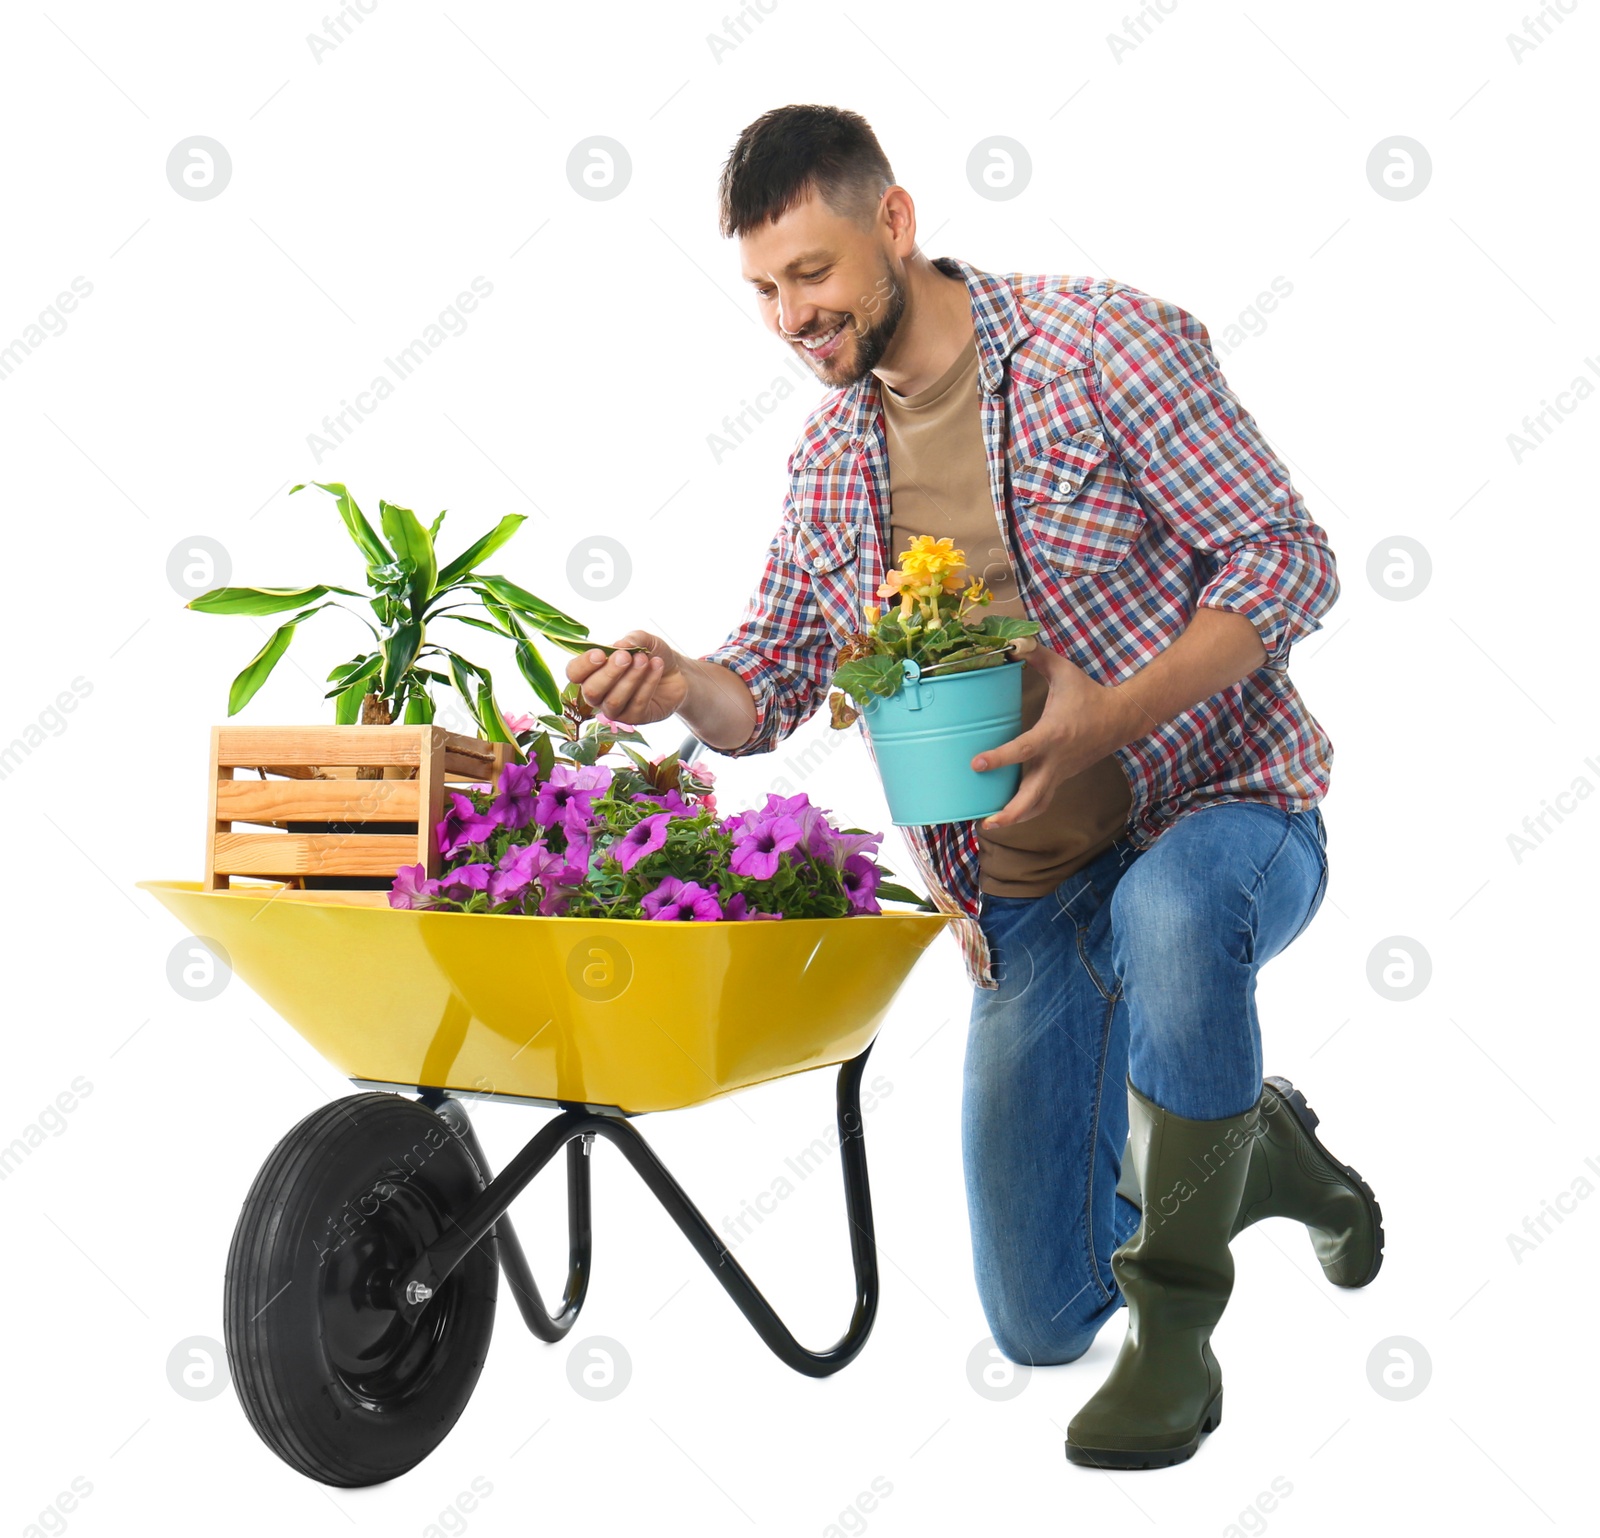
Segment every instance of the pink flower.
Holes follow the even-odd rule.
[[[451,805],[447,808],[444,818],[435,826],[440,856],[448,859],[462,849],[485,841],[499,825],[498,819],[491,814],[479,813],[471,798],[459,792],[451,791],[447,795]]]
[[[549,777],[540,788],[534,808],[534,817],[541,826],[549,826],[564,819],[569,806],[586,818],[591,814],[590,802],[593,796],[609,787],[613,774],[610,768],[598,765],[575,766],[556,762]]]
[[[501,770],[498,795],[491,804],[489,815],[505,827],[515,830],[525,827],[533,819],[536,796],[539,790],[536,764],[507,764]]]
[[[735,845],[730,862],[731,869],[738,874],[764,879],[770,879],[776,871],[783,852],[794,847],[800,839],[801,828],[793,816],[758,816],[734,832]]]
[[[882,911],[874,895],[881,880],[881,873],[873,861],[861,854],[852,854],[845,861],[840,872],[846,894],[850,899],[850,914],[876,914]]]
[[[508,713],[502,712],[502,719],[508,732],[514,737],[520,733],[532,730],[535,724],[535,718],[529,714],[512,715]]]
[[[667,824],[671,821],[672,813],[662,812],[645,818],[628,831],[624,838],[613,844],[610,851],[617,859],[623,870],[629,870],[643,857],[663,847],[667,836]]]
[[[389,903],[392,908],[403,909],[414,909],[425,905],[418,902],[418,898],[436,896],[439,884],[426,878],[426,868],[422,863],[411,866],[400,867],[397,872],[389,894]]]
[[[526,845],[514,845],[507,849],[489,879],[486,890],[491,904],[512,901],[525,895],[528,889],[553,864],[559,864],[561,857],[553,854],[542,839]]]
[[[668,875],[654,890],[643,897],[641,906],[647,919],[658,920],[716,921],[724,916],[714,893],[694,882],[684,882]]]
[[[439,877],[439,893],[454,902],[465,903],[474,892],[485,891],[494,867],[486,862],[476,862],[460,866]]]
[[[564,825],[566,836],[565,850],[560,854],[553,856],[542,877],[547,885],[577,887],[587,878],[592,857],[592,829]]]

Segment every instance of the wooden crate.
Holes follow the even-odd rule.
[[[336,889],[341,885],[359,887],[363,878],[392,878],[400,866],[423,864],[430,878],[441,872],[434,830],[442,815],[447,784],[496,786],[506,747],[431,725],[285,726],[222,726],[212,728],[203,888],[226,891],[233,876],[284,881],[293,890],[306,891],[308,877],[317,878],[317,898],[386,906],[385,891]],[[289,823],[332,822],[350,824],[350,831],[290,832]],[[357,766],[382,767],[385,778],[357,778]],[[395,823],[416,825],[416,833],[384,831]]]

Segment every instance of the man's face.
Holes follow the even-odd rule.
[[[813,191],[775,223],[767,223],[741,237],[739,244],[743,279],[753,285],[764,324],[807,362],[822,383],[837,388],[858,382],[883,359],[905,309],[904,268],[882,210],[869,224],[835,212]]]

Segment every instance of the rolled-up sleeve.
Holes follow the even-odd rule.
[[[790,505],[786,498],[784,517],[770,543],[758,581],[738,623],[723,643],[700,659],[727,667],[747,685],[756,706],[756,721],[750,736],[741,746],[716,750],[729,758],[769,752],[813,715],[824,700],[831,680],[836,649],[812,595],[807,570],[793,562],[789,535]]]
[[[1310,516],[1284,465],[1221,375],[1204,325],[1180,308],[1132,288],[1113,290],[1099,307],[1095,323],[1093,380],[1106,436],[1146,510],[1165,522],[1182,544],[1213,557],[1216,565],[1199,595],[1196,605],[1239,612],[1254,624],[1268,653],[1264,667],[1286,667],[1292,643],[1315,631],[1340,593],[1335,560],[1326,533]]]

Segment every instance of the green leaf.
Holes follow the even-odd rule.
[[[359,722],[361,708],[367,689],[366,682],[362,681],[336,692],[335,725],[353,725]]]
[[[922,677],[939,677],[1005,665],[1011,660],[1003,650],[993,650],[970,656],[962,656],[922,668]]]
[[[1019,617],[987,613],[980,624],[969,628],[990,636],[999,636],[1009,640],[1025,636],[1037,635],[1041,629],[1040,622]]]
[[[522,675],[542,701],[553,710],[560,710],[560,691],[549,668],[531,642],[522,639],[516,644],[515,655],[516,663]]]
[[[358,657],[351,662],[336,666],[327,677],[327,681],[338,683],[339,687],[325,694],[325,698],[331,697],[342,689],[353,685],[371,676],[381,664],[381,653],[375,652]]]
[[[540,626],[540,634],[565,650],[575,655],[579,655],[591,650],[600,650],[608,657],[616,651],[625,649],[631,653],[648,652],[649,648],[642,646],[632,646],[625,648],[598,643],[584,637],[575,636],[571,637],[559,632],[555,632]]]
[[[587,633],[587,627],[580,622],[502,576],[481,574],[475,575],[475,582],[487,591],[490,596],[535,620],[541,629],[547,624],[566,633]]]
[[[381,566],[392,559],[391,553],[387,550],[342,483],[302,483],[289,488],[291,494],[303,489],[306,484],[313,485],[335,497],[339,514],[350,536],[361,551],[368,566]]]
[[[930,905],[928,898],[907,888],[891,882],[881,881],[873,894],[881,900],[911,903],[918,905]]]
[[[540,732],[535,738],[533,745],[534,760],[537,766],[538,778],[543,781],[548,779],[555,762],[554,748],[548,735]]]
[[[444,520],[447,510],[441,510],[428,529],[430,540],[436,543],[439,530]]]
[[[332,592],[361,596],[348,589],[317,585],[308,587],[285,588],[245,587],[221,587],[193,599],[184,607],[204,613],[263,616],[298,607]]]
[[[502,713],[494,696],[491,677],[486,670],[479,669],[480,685],[479,683],[477,717],[486,737],[490,740],[510,745],[514,751],[518,762],[522,761],[520,748],[506,728]]]
[[[445,616],[456,622],[470,626],[504,638],[513,638],[508,631],[491,622],[458,613]]]
[[[396,697],[403,679],[415,661],[423,640],[423,630],[420,624],[408,622],[399,625],[382,643],[383,665],[378,691],[384,699],[392,699]]]
[[[485,600],[483,606],[495,621],[499,624],[515,639],[524,640],[528,638],[526,629],[513,611],[503,605]]]
[[[237,676],[230,687],[228,716],[234,716],[252,699],[287,650],[294,636],[299,617],[277,628],[267,642],[245,668]]]
[[[513,515],[504,516],[493,530],[475,542],[442,569],[438,575],[437,588],[442,589],[456,582],[473,571],[477,564],[505,545],[526,519],[526,515]]]
[[[833,684],[861,703],[873,696],[891,697],[900,688],[904,674],[901,658],[894,656],[873,656],[847,662],[836,671]]]
[[[380,500],[382,528],[399,561],[412,563],[409,586],[413,614],[419,617],[433,593],[438,572],[436,557],[428,531],[412,510]]]
[[[404,709],[403,724],[430,724],[434,719],[434,709],[432,701],[425,691],[415,691],[408,695]]]

